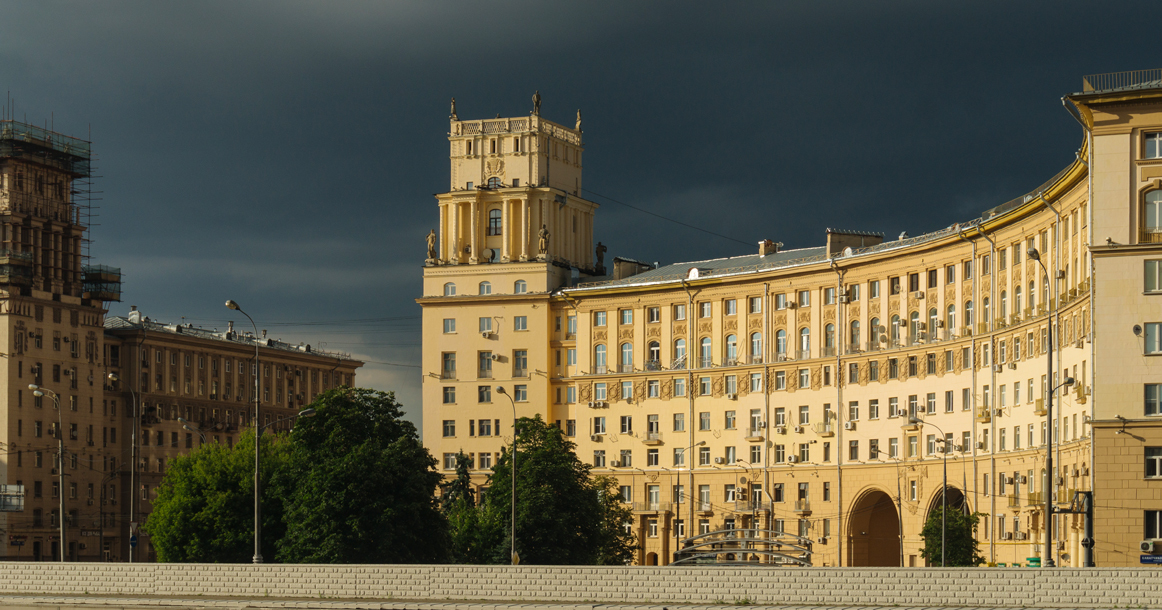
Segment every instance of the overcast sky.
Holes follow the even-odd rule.
[[[360,385],[394,391],[418,423],[420,369],[387,364],[415,365],[420,353],[418,297],[425,236],[439,218],[432,194],[447,189],[448,99],[456,96],[460,119],[527,115],[534,89],[543,95],[542,115],[570,126],[578,107],[584,116],[587,196],[601,204],[594,230],[610,254],[664,263],[751,253],[759,239],[771,238],[792,247],[822,245],[826,226],[916,235],[961,221],[1032,189],[1069,163],[1082,140],[1082,130],[1061,106],[1060,96],[1080,90],[1084,74],[1160,67],[1155,3],[1035,2],[828,1],[731,3],[629,2],[41,2],[6,3],[0,19],[0,90],[11,91],[17,118],[92,140],[99,156],[100,224],[92,229],[94,261],[124,269],[124,300],[111,310],[121,316],[134,304],[155,319],[225,327],[225,299],[235,299],[273,336],[351,353],[370,362],[357,376]],[[615,203],[610,198],[708,229],[729,240],[666,222]]]

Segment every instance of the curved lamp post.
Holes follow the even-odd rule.
[[[58,415],[57,437],[58,441],[58,459],[59,499],[60,559],[62,563],[66,561],[66,526],[64,474],[64,462],[63,439],[64,432],[62,415],[58,394],[49,389],[40,387],[35,384],[29,384],[29,389],[33,390],[34,397],[42,397],[46,395],[51,397]]]
[[[181,417],[179,417],[177,421],[182,424],[182,429],[192,432],[196,432],[199,436],[202,444],[206,444],[206,439],[205,434],[201,431],[199,427],[194,426],[187,420]]]
[[[133,420],[131,431],[131,461],[129,489],[130,513],[130,522],[136,522],[136,496],[134,492],[136,488],[135,478],[138,466],[138,440],[140,423],[140,416],[138,412],[138,405],[137,394],[133,389],[131,383],[126,383],[131,393]],[[119,382],[121,378],[115,373],[108,373],[107,378],[114,383]],[[130,545],[129,552],[129,562],[133,564],[135,556],[135,546]]]
[[[894,460],[897,473],[897,490],[896,505],[898,518],[900,555],[900,566],[904,567],[904,539],[902,513],[902,495],[901,484],[900,461],[899,457],[895,458],[876,449],[876,455],[886,457],[890,460]]]
[[[948,443],[944,432],[937,426],[933,424],[929,424],[917,417],[913,416],[909,418],[909,424],[931,425],[941,434],[940,441],[943,445],[943,479],[942,498],[943,502],[942,519],[942,560],[941,567],[946,567],[946,531],[947,509],[947,463]]]
[[[505,396],[509,400],[513,410],[513,422],[514,435],[511,454],[512,456],[512,463],[511,467],[512,473],[511,488],[512,486],[511,510],[510,541],[511,545],[510,552],[510,559],[511,565],[517,565],[519,562],[519,558],[515,550],[515,539],[516,487],[516,459],[517,425],[515,403],[511,395],[508,394],[503,386],[498,385],[496,388],[497,393]]]
[[[227,300],[225,304],[227,308],[238,311],[248,318],[254,329],[255,358],[254,373],[255,431],[256,435],[255,444],[254,507],[254,553],[252,563],[263,563],[260,546],[261,538],[260,472],[260,440],[262,427],[259,415],[260,404],[259,383],[260,374],[259,365],[259,338],[256,325],[251,317],[233,300]]]

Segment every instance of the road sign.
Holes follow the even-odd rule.
[[[136,535],[132,535],[129,540],[129,542],[130,546],[135,548],[137,545],[137,537]]]
[[[1026,559],[1028,567],[1041,567],[1041,557],[1028,557]]]
[[[131,535],[135,535],[137,531],[138,524],[139,523],[135,521],[131,521],[129,525],[130,525],[130,531]]]
[[[1162,555],[1140,555],[1140,564],[1162,564]]]

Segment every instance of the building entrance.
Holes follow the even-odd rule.
[[[848,566],[901,566],[899,516],[896,503],[891,496],[881,490],[871,490],[860,496],[854,504],[849,517],[848,546]]]

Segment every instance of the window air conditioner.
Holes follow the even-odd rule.
[[[786,434],[786,427],[781,425],[775,427],[776,433],[779,434]]]
[[[925,292],[921,291],[917,291],[916,293],[915,291],[914,297],[918,300],[923,300],[925,297]]]
[[[827,538],[825,537],[821,537],[816,540],[816,541],[821,544],[825,544],[827,542]]]
[[[839,298],[839,303],[848,303],[850,298],[846,295],[840,295]]]
[[[798,461],[798,457],[794,455],[791,455],[787,457],[787,461],[790,463],[795,463]]]
[[[1021,476],[1020,477],[1020,482],[1022,485],[1027,484],[1027,477],[1023,475]]]
[[[721,457],[715,457],[714,460],[715,464],[723,464],[725,460]]]
[[[621,462],[618,460],[614,460],[610,462],[611,466],[612,467],[616,468],[621,466]]]
[[[784,362],[787,360],[787,356],[782,354],[781,354],[777,356],[777,362]]]
[[[590,408],[594,408],[596,405],[597,404],[593,401],[589,401],[588,403],[588,407]]]
[[[995,415],[999,417],[1004,415],[1003,408],[999,407],[998,406],[995,410]]]
[[[996,364],[994,368],[995,372],[999,373],[1003,372],[1003,365],[1001,364]]]
[[[794,432],[799,433],[801,433],[803,430],[803,426],[795,426],[794,428]]]
[[[763,421],[761,422],[759,422],[758,427],[760,429],[766,429],[767,427],[767,422]]]
[[[1016,362],[1010,362],[1008,365],[1009,369],[1014,370],[1016,370],[1017,366]]]
[[[499,355],[494,353],[490,355],[490,359],[493,361],[499,361],[500,357]]]
[[[591,434],[590,438],[592,442],[600,442],[601,440],[601,435],[597,434]]]
[[[1010,532],[1004,532],[1001,537],[1002,540],[1011,540],[1012,538],[1012,533]]]
[[[798,305],[796,301],[789,301],[787,304],[787,308],[790,309],[795,309],[799,306]]]
[[[1011,486],[1014,484],[1014,480],[1012,477],[1008,477],[1004,479],[1006,484],[1007,485]]]
[[[1143,553],[1154,553],[1156,540],[1152,539],[1147,540],[1140,541],[1140,551]]]
[[[945,327],[945,323],[941,320],[937,320],[936,324],[936,328],[943,328]]]
[[[976,444],[976,449],[981,450],[985,449],[985,443],[982,441],[978,441]]]
[[[481,337],[486,339],[491,337],[493,333],[492,331],[484,331],[481,333]]]
[[[844,423],[844,429],[850,431],[855,430],[856,426],[856,423],[852,421],[849,421]]]
[[[731,393],[727,393],[724,397],[728,400],[736,400],[737,398],[737,394]]]
[[[608,406],[608,402],[604,401],[600,401],[598,404],[599,409],[600,408],[607,408]]]

